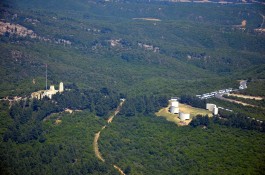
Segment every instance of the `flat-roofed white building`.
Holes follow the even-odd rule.
[[[171,104],[171,106],[178,107],[179,107],[179,102],[177,101],[172,101]]]
[[[206,105],[206,109],[210,111],[215,115],[219,114],[218,113],[218,108],[215,104],[207,103]]]
[[[174,114],[178,114],[179,112],[179,102],[178,102],[176,97],[172,97],[170,101],[170,110],[169,108],[170,112],[170,113]]]
[[[170,113],[174,114],[178,114],[179,112],[179,108],[177,107],[171,106],[170,109]]]
[[[215,107],[217,106],[215,104],[207,103],[206,105],[206,109],[212,112],[214,110],[214,106]]]
[[[180,120],[182,121],[189,120],[190,119],[190,115],[191,114],[187,113],[180,112],[179,115]]]

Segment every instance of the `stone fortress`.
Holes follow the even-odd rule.
[[[64,87],[63,82],[60,82],[59,86],[59,90],[56,90],[54,86],[55,85],[50,85],[50,89],[37,91],[38,92],[34,92],[31,94],[31,98],[35,98],[39,100],[45,97],[47,97],[51,99],[52,99],[52,96],[59,92],[60,93],[62,93],[64,91]]]

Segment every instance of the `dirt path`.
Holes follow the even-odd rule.
[[[217,94],[215,97],[222,100],[234,103],[241,104],[244,106],[259,107],[254,105],[253,105],[239,101],[226,98],[220,95],[217,96]]]
[[[99,131],[99,132],[95,134],[93,145],[96,157],[103,162],[105,162],[105,161],[102,156],[100,152],[99,153],[98,140],[100,136],[101,131]]]
[[[111,123],[114,117],[114,115],[110,117],[109,118],[107,122],[108,124]]]
[[[118,166],[114,165],[112,166],[122,175],[126,175]]]
[[[98,141],[100,137],[100,133],[108,126],[106,125],[102,127],[100,131],[95,134],[93,145],[94,150],[95,154],[95,155],[100,161],[105,162],[105,160],[102,156],[99,150]],[[108,125],[112,122],[114,118],[120,111],[122,106],[125,101],[126,100],[122,100],[117,108],[114,113],[114,115],[110,116],[107,121]],[[122,175],[126,175],[118,166],[113,164],[113,167]]]
[[[263,98],[258,96],[253,96],[238,94],[228,94],[228,96],[234,96],[247,99],[252,99],[259,100],[263,100]]]

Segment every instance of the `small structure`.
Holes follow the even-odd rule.
[[[206,105],[206,109],[212,112],[214,110],[214,106],[215,107],[217,106],[215,104],[207,103]]]
[[[218,114],[218,107],[216,105],[213,110],[213,114],[216,115]]]
[[[177,99],[171,99],[170,113],[174,114],[178,114],[179,112],[179,101],[178,103]]]
[[[206,105],[206,109],[210,111],[215,115],[219,114],[218,113],[218,108],[215,104],[207,103]]]
[[[45,97],[49,97],[48,98],[52,99],[52,96],[59,92],[60,93],[62,93],[64,90],[63,84],[61,81],[59,85],[59,90],[56,90],[54,86],[55,85],[51,85],[49,90],[42,90],[35,92],[34,91],[31,95],[31,98],[35,98],[39,100]]]
[[[171,97],[171,101],[178,101],[180,99],[177,97]]]
[[[240,84],[239,89],[244,90],[242,89],[247,89],[247,81],[240,81]]]
[[[190,115],[191,114],[187,113],[180,112],[179,115],[180,120],[182,121],[189,120],[190,119]]]
[[[41,99],[42,96],[40,95],[44,92],[40,91],[36,91],[38,92],[34,92],[31,94],[31,98]]]
[[[179,107],[179,102],[177,101],[172,101],[171,104],[171,106],[175,107]]]
[[[50,91],[55,91],[55,89],[54,85],[50,85]]]
[[[60,82],[59,87],[59,93],[62,93],[64,91],[64,87],[63,82]]]
[[[179,108],[174,106],[171,106],[170,109],[170,113],[174,114],[178,114],[179,112]]]

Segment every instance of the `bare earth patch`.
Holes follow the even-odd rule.
[[[122,169],[117,166],[118,165],[113,165],[114,168],[122,175],[127,175],[121,170]]]
[[[210,118],[212,115],[213,114],[209,111],[205,109],[196,108],[188,105],[179,103],[179,106],[180,112],[189,113],[190,113],[191,118],[190,120],[180,121],[179,116],[179,114],[171,114],[169,111],[169,107],[171,106],[165,107],[167,108],[162,108],[159,112],[155,113],[156,116],[161,117],[165,117],[168,121],[176,123],[179,126],[187,125],[191,122],[192,118],[196,116],[197,115],[208,115]]]
[[[96,157],[103,162],[105,162],[105,161],[101,154],[99,150],[98,144],[98,140],[100,136],[100,132],[102,131],[99,131],[99,132],[95,134],[93,145]],[[105,130],[105,127],[104,128]]]
[[[59,125],[62,121],[63,120],[58,119],[55,121],[55,125]]]

